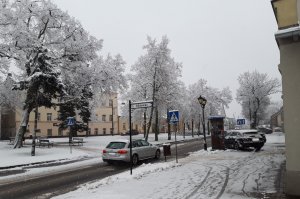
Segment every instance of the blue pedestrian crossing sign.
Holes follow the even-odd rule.
[[[75,125],[75,118],[73,117],[68,117],[67,120],[67,124],[68,126],[72,126]]]
[[[175,123],[179,122],[179,111],[175,110],[170,111],[168,113],[169,123]]]

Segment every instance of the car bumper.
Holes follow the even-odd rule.
[[[264,144],[264,142],[244,142],[239,144],[243,145],[241,146],[247,148],[252,147],[257,148],[258,147],[262,147]]]
[[[113,161],[119,161],[126,162],[130,162],[130,159],[128,155],[113,156],[109,155],[104,155],[103,154],[102,159],[104,162]]]

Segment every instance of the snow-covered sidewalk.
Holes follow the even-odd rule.
[[[60,161],[69,161],[85,159],[97,158],[102,163],[101,154],[102,156],[102,151],[109,142],[113,140],[126,139],[130,138],[127,136],[122,136],[116,135],[114,136],[101,136],[85,137],[83,146],[78,146],[76,145],[71,148],[66,143],[68,142],[68,138],[49,138],[50,141],[54,142],[54,147],[36,147],[35,152],[35,156],[31,156],[31,140],[26,140],[24,147],[15,149],[13,149],[13,145],[9,145],[9,141],[0,141],[0,168],[19,166],[18,165],[34,164],[46,162]],[[158,144],[175,141],[174,135],[172,135],[171,140],[167,140],[167,134],[159,134],[159,141],[154,141],[154,135],[150,133],[149,138],[149,142],[153,144]],[[183,136],[177,136],[177,140],[186,140],[193,138],[190,136],[186,136],[184,139]],[[143,135],[132,136],[135,138],[143,138]],[[198,138],[198,136],[194,136],[194,138]]]
[[[79,189],[75,191],[56,197],[58,199],[76,198],[127,199],[153,198],[176,199],[189,198],[193,199],[222,198],[238,199],[245,198],[263,198],[269,194],[276,192],[275,181],[278,175],[281,165],[285,160],[285,141],[283,133],[275,133],[267,136],[267,142],[260,152],[248,151],[236,151],[232,150],[220,151],[198,151],[183,159],[180,159],[178,164],[171,162],[151,164],[145,164],[133,170],[133,174],[131,177],[129,171],[87,184],[81,185]]]

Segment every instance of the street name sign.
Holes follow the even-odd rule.
[[[153,103],[152,99],[151,101],[147,101],[133,102],[131,104],[131,109],[147,108],[151,107]]]

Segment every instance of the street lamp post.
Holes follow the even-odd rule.
[[[206,138],[205,125],[204,110],[205,106],[207,102],[207,100],[203,97],[200,95],[200,98],[199,96],[198,100],[202,108],[202,113],[203,117],[202,122],[203,127],[204,141],[204,150],[208,151],[207,150],[207,145]]]
[[[111,100],[112,104],[111,103],[112,107],[112,117],[111,122],[112,120],[112,128],[111,133],[112,137],[114,133],[114,122],[113,117],[114,119],[113,114],[114,116],[114,112],[113,107],[114,109],[113,104],[113,99]]]

